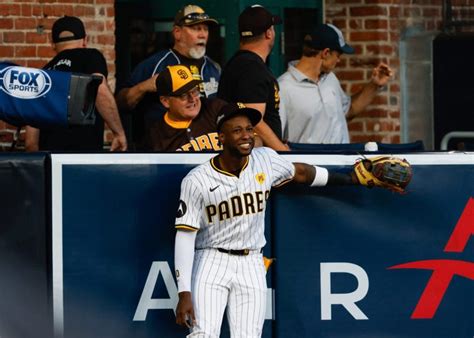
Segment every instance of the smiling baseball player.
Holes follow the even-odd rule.
[[[360,184],[355,173],[329,173],[327,169],[302,163],[291,163],[271,149],[262,147],[254,149],[254,126],[262,119],[259,111],[240,104],[229,103],[222,108],[218,117],[218,131],[223,150],[219,155],[193,169],[182,181],[180,199],[175,226],[177,230],[175,246],[175,267],[178,284],[179,300],[176,311],[176,323],[190,327],[191,333],[186,337],[219,337],[224,312],[226,308],[232,337],[261,337],[264,320],[267,290],[264,265],[261,252],[266,242],[264,235],[265,207],[272,187],[280,186],[290,181],[316,186],[323,186],[327,184]]]

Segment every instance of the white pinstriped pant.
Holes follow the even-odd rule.
[[[215,249],[196,250],[192,278],[192,290],[193,302],[197,323],[187,337],[191,338],[219,338],[224,311],[227,305],[227,316],[232,338],[256,338],[261,337],[265,317],[267,288],[262,254],[256,251],[251,253],[247,256],[239,256],[222,253]]]

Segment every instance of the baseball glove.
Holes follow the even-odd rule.
[[[389,156],[377,156],[379,157],[364,158],[357,161],[354,165],[354,171],[360,184],[370,188],[376,186],[400,193],[404,193],[406,187],[409,183],[412,177],[412,169],[407,160]]]

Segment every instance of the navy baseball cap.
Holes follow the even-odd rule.
[[[85,38],[86,34],[83,22],[77,17],[71,16],[65,16],[55,21],[52,27],[52,42],[56,43],[80,39]]]
[[[236,116],[243,115],[248,117],[252,124],[254,126],[260,122],[262,115],[258,110],[252,108],[246,107],[243,103],[237,102],[239,103],[229,103],[225,105],[220,109],[219,114],[217,118],[217,131],[220,132],[224,122]]]
[[[312,34],[307,34],[304,39],[304,44],[307,46],[316,50],[322,50],[327,48],[338,51],[342,53],[349,54],[354,54],[354,48],[347,44],[345,41],[341,31],[335,26],[331,24],[321,24],[315,28]]]
[[[264,32],[272,26],[281,24],[282,22],[280,17],[272,14],[262,6],[258,5],[254,5],[246,8],[240,15],[238,20],[239,32],[240,36],[244,38],[256,36]]]

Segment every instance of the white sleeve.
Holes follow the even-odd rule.
[[[178,288],[178,292],[191,291],[191,279],[194,257],[195,247],[196,231],[184,231],[178,230],[176,234],[175,243],[175,270]]]
[[[195,176],[191,176],[187,175],[183,180],[181,184],[181,188],[180,199],[176,217],[175,226],[177,229],[192,230],[198,230],[200,227],[201,216],[203,207],[203,197]]]
[[[270,157],[271,161],[273,177],[272,186],[277,187],[289,182],[294,178],[295,172],[295,168],[293,163],[287,160],[272,149],[268,148],[265,148]]]

